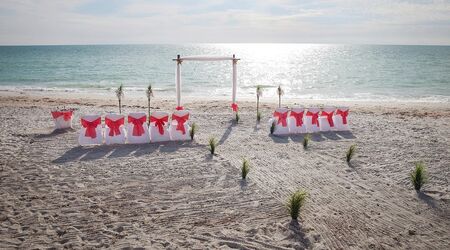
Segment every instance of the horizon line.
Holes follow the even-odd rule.
[[[326,43],[294,42],[197,42],[175,43],[167,42],[165,43],[92,43],[80,44],[72,43],[64,44],[54,44],[50,43],[46,44],[45,43],[39,44],[0,44],[0,47],[11,47],[18,46],[16,47],[39,46],[116,46],[139,45],[209,45],[232,44],[277,44],[308,45],[349,45],[372,46],[445,46],[450,46],[450,44],[399,44],[377,43],[372,44],[368,43]]]

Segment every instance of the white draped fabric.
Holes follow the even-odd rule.
[[[232,88],[232,103],[236,103],[236,98],[237,80],[237,61],[233,59],[232,64],[233,75],[232,79],[233,83]]]
[[[181,107],[181,63],[179,62],[177,63],[176,72],[176,87],[177,103],[177,107]]]
[[[216,61],[233,60],[240,60],[232,57],[218,56],[186,56],[184,57],[180,57],[179,59],[183,61]],[[178,59],[173,59],[176,60]]]
[[[228,60],[232,61],[232,104],[236,104],[237,79],[237,61],[240,60],[233,55],[232,57],[220,56],[187,56],[181,58],[179,54],[176,59],[172,59],[177,62],[176,71],[176,83],[177,105],[177,109],[182,107],[181,100],[181,63],[184,61],[224,61]]]

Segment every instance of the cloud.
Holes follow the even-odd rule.
[[[373,0],[352,1],[346,0],[310,1],[272,0],[267,1],[247,0],[236,1],[216,0],[183,1],[143,0],[67,0],[63,1],[51,0],[1,0],[0,5],[0,44],[83,44],[126,43],[173,43],[196,42],[270,42],[343,43],[410,44],[450,44],[450,3],[446,1],[395,1]]]

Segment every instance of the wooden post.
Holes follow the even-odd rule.
[[[181,107],[181,66],[180,55],[177,55],[177,60],[176,77],[176,87],[177,103],[177,107]]]
[[[235,58],[235,54],[233,54],[232,67],[233,73],[232,82],[233,80],[232,91],[232,103],[236,103],[236,98],[237,80],[237,67],[236,69],[237,60]]]

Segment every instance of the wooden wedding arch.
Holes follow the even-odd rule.
[[[176,91],[177,105],[176,110],[182,110],[183,108],[181,101],[181,65],[183,61],[232,61],[232,102],[231,107],[234,112],[238,112],[238,106],[236,102],[237,78],[237,63],[240,59],[235,57],[234,53],[232,57],[222,56],[188,56],[182,57],[179,55],[177,55],[177,58],[172,60],[177,62],[176,73]]]

